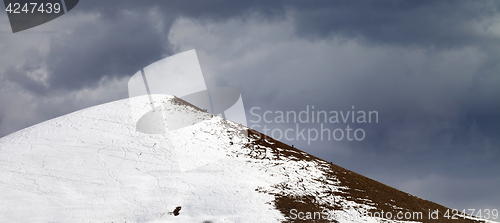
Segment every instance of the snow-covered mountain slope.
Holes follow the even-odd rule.
[[[205,112],[173,96],[154,95],[155,104],[163,104],[157,111],[168,122],[184,127],[161,134],[146,134],[139,132],[130,110],[142,110],[145,115],[151,107],[150,103],[132,109],[128,99],[109,103],[82,110],[29,127],[0,139],[0,222],[219,222],[396,222],[397,213],[422,212],[422,219],[411,220],[427,222],[448,222],[443,216],[444,207],[412,196],[337,166],[260,134],[243,126]],[[439,220],[428,220],[429,211],[440,209]],[[451,222],[472,222],[467,216]],[[389,211],[393,217],[387,220]]]

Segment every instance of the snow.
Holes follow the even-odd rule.
[[[154,101],[153,106],[158,114],[149,122],[162,118],[167,121],[165,134],[146,134],[136,130],[136,122],[140,119],[136,113],[147,114],[151,112],[151,105],[148,98],[134,98],[133,107],[128,99],[113,102],[78,111],[22,130],[0,139],[0,222],[220,222],[281,222],[287,218],[274,205],[275,194],[284,194],[297,196],[312,195],[325,204],[340,204],[344,209],[335,211],[338,222],[398,222],[368,217],[361,218],[361,212],[375,208],[365,204],[359,204],[328,192],[342,192],[338,179],[327,178],[324,171],[330,164],[320,160],[292,160],[284,156],[279,159],[267,148],[262,154],[247,146],[253,139],[244,134],[246,127],[188,106],[173,103],[174,97],[165,95],[152,95]],[[178,206],[182,207],[177,217],[170,213]]]
[[[205,121],[161,135],[151,135],[138,132],[131,117],[128,100],[122,100],[83,110],[38,124],[0,139],[0,191],[0,222],[192,222],[272,222],[283,217],[270,203],[274,197],[254,190],[259,185],[266,183],[257,177],[259,171],[226,156],[229,139],[222,137],[225,130],[221,118],[207,113],[197,112],[189,107],[172,105],[164,111],[174,119],[185,120],[201,118]],[[167,214],[178,206],[182,207],[179,216]],[[164,96],[160,100],[173,98]]]

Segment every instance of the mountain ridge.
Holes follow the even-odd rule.
[[[174,96],[153,95],[154,103],[132,104],[126,99],[92,107],[50,120],[22,130],[0,139],[0,151],[3,155],[0,159],[0,189],[5,192],[0,195],[0,220],[12,222],[177,222],[311,222],[311,219],[300,219],[300,213],[328,212],[334,218],[322,219],[315,218],[313,222],[402,222],[398,220],[363,215],[363,210],[367,213],[406,211],[423,211],[423,222],[449,222],[444,219],[426,221],[425,209],[446,209],[444,207],[408,194],[338,166],[285,144],[239,124],[205,112],[201,109]],[[161,134],[144,134],[136,130],[136,120],[129,112],[132,106],[143,114],[150,112],[151,107],[158,108],[165,120],[174,120],[181,128]],[[460,219],[452,222],[470,222],[474,220]]]
[[[378,213],[389,212],[396,213],[401,210],[393,207],[402,207],[406,208],[405,212],[423,212],[423,216],[429,216],[429,211],[438,210],[442,213],[446,213],[449,209],[434,202],[423,199],[397,189],[352,171],[346,169],[330,162],[330,171],[328,174],[333,178],[342,178],[339,185],[345,187],[344,193],[340,192],[331,193],[338,195],[350,195],[349,200],[356,202],[361,202],[365,204],[376,204],[378,210],[372,210],[371,213]],[[309,212],[321,212],[322,208],[332,210],[341,210],[338,206],[334,204],[330,206],[321,204],[310,197],[300,198],[295,198],[292,196],[277,195],[276,206],[285,214],[291,209],[304,208],[309,209]],[[303,151],[280,142],[268,136],[254,130],[249,130],[251,135],[260,135],[260,139],[255,143],[266,144],[271,148],[273,144],[268,144],[262,138],[272,141],[278,145],[273,147],[286,148],[296,152],[292,153],[288,153],[289,156],[300,155]],[[423,222],[485,222],[483,221],[477,221],[470,219],[448,219],[441,214],[438,219],[419,219]],[[321,160],[325,163],[329,162],[313,155],[308,154],[297,158],[300,160]],[[384,192],[387,194],[394,194],[388,198],[381,193],[369,193],[362,191],[372,187],[371,192]],[[302,200],[306,200],[309,206],[300,204]],[[372,201],[368,203],[364,198]],[[302,222],[300,221],[292,221],[295,222]]]

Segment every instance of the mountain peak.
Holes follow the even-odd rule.
[[[2,222],[71,222],[78,221],[101,222],[313,222],[395,222],[396,213],[422,213],[422,219],[397,219],[425,222],[447,222],[441,214],[447,208],[413,196],[347,170],[278,141],[239,124],[211,114],[175,96],[152,95],[152,101],[137,99],[146,103],[140,104],[125,100],[116,101],[75,112],[25,129],[0,139],[0,165],[1,183],[0,206]],[[150,130],[148,124],[164,130],[162,134],[149,134],[139,130]],[[435,210],[441,211],[439,220],[429,220],[428,216]],[[452,222],[473,222],[474,218],[466,217]],[[375,215],[382,212],[394,214],[391,218]]]

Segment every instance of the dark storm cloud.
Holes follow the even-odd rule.
[[[124,14],[119,15],[114,21],[106,20],[98,20],[82,26],[69,36],[51,41],[51,50],[47,60],[51,74],[48,82],[52,88],[78,89],[82,87],[92,86],[99,82],[103,76],[131,76],[143,67],[152,63],[161,58],[164,53],[170,53],[168,49],[168,44],[162,36],[151,24],[150,19],[138,13]]]
[[[471,31],[473,22],[487,18],[496,12],[499,6],[493,2],[484,3],[460,2],[407,1],[317,1],[313,3],[302,1],[209,1],[121,1],[117,2],[105,1],[83,1],[71,13],[86,13],[99,15],[97,20],[79,26],[69,35],[53,39],[50,44],[50,53],[47,60],[49,75],[48,83],[50,88],[78,89],[96,84],[104,76],[122,76],[131,75],[143,67],[172,53],[166,36],[173,21],[180,16],[194,18],[204,22],[220,22],[234,17],[243,19],[252,13],[256,13],[267,19],[284,18],[287,11],[292,11],[296,32],[300,36],[318,38],[337,36],[347,38],[361,38],[370,42],[391,44],[435,46],[440,47],[475,44],[484,38]],[[21,85],[35,86],[27,79],[19,79],[15,82],[29,82]],[[27,72],[30,66],[26,64],[20,72]],[[152,12],[156,12],[160,15],[156,17],[148,16]],[[34,91],[44,90],[39,87],[29,88]],[[158,31],[158,23],[163,31]]]
[[[79,26],[70,34],[57,38],[53,38],[50,43],[50,52],[45,62],[48,66],[48,84],[50,89],[79,89],[86,87],[94,86],[105,76],[130,76],[142,68],[164,57],[172,54],[167,37],[172,22],[180,16],[194,17],[206,21],[221,21],[233,17],[243,17],[248,13],[257,12],[266,16],[263,17],[274,17],[283,13],[278,4],[263,1],[257,2],[245,2],[227,1],[215,2],[202,1],[196,2],[176,1],[121,1],[117,2],[103,1],[83,1],[70,13],[75,14],[90,14],[98,15],[98,19]],[[35,81],[22,75],[32,70],[33,65],[32,61],[28,61],[20,68],[9,70],[11,80],[38,94],[48,90]],[[157,12],[156,16],[150,15]]]
[[[475,30],[487,30],[491,24],[485,24],[481,27],[476,27],[477,23],[493,16],[500,11],[500,5],[498,1],[484,1],[480,2],[466,1],[429,1],[334,1],[322,2],[318,5],[305,3],[296,5],[296,31],[298,35],[313,38],[319,38],[337,36],[348,38],[360,38],[369,42],[381,44],[415,45],[429,47],[447,48],[452,47],[478,44],[478,40],[485,41],[491,41],[492,39],[478,34]],[[493,40],[498,42],[498,38]]]
[[[79,10],[87,12],[99,12],[108,19],[115,19],[121,10],[137,11],[141,11],[152,8],[157,8],[163,13],[171,17],[184,16],[201,19],[212,20],[226,20],[233,17],[242,17],[250,13],[257,12],[268,17],[282,16],[284,12],[284,5],[279,1],[267,1],[263,0],[253,1],[229,1],[225,0],[211,1],[198,0],[194,1],[184,1],[180,0],[170,1],[153,1],[149,0],[143,1],[126,0],[118,2],[103,1],[90,1],[82,2],[79,6]]]
[[[32,74],[43,67],[43,58],[38,50],[34,49],[29,49],[24,55],[26,61],[21,67],[17,68],[11,67],[7,69],[4,73],[8,81],[16,83],[20,85],[24,89],[29,89],[29,91],[35,92],[38,94],[44,94],[48,89],[42,81],[38,81],[35,77],[30,77],[30,73]]]

